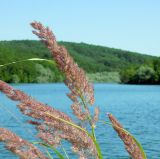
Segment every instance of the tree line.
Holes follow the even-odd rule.
[[[87,44],[83,43],[63,42],[62,41],[58,44],[64,45],[69,52],[77,63],[86,71],[90,79],[94,81],[103,82],[113,82],[139,84],[159,84],[160,78],[160,59],[157,57],[146,55],[144,55],[133,52],[112,48],[101,46]],[[35,62],[31,61],[29,62],[17,63],[6,67],[0,68],[0,79],[10,83],[28,83],[61,82],[64,78],[63,76],[57,68],[55,63],[53,64],[45,62]],[[11,62],[16,61],[32,58],[39,58],[52,59],[48,51],[43,44],[38,41],[32,40],[16,40],[12,41],[0,41],[0,65]]]
[[[158,60],[154,60],[152,63],[148,64],[139,65],[139,66],[134,65],[129,67],[122,70],[121,70],[120,74],[121,80],[122,83],[135,84],[160,84],[160,59],[156,59]]]

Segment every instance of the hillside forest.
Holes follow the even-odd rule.
[[[129,84],[160,84],[160,57],[151,56],[119,49],[111,48],[102,46],[92,45],[84,43],[62,42],[62,41],[58,43],[62,45],[67,49],[79,66],[85,70],[87,74],[89,79],[94,82],[124,83]],[[62,82],[64,78],[63,76],[57,68],[55,62],[51,63],[44,61],[25,61],[3,67],[0,67],[0,79],[9,83],[41,83],[58,82]],[[40,41],[32,40],[15,40],[13,41],[0,41],[0,65],[12,62],[19,61],[32,58],[52,59],[47,49]]]

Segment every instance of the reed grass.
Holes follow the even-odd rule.
[[[11,151],[23,159],[37,159],[35,158],[45,159],[49,158],[51,159],[55,158],[47,150],[45,154],[38,149],[35,145],[41,145],[49,149],[52,149],[58,157],[58,158],[63,159],[65,158],[70,159],[64,148],[63,149],[64,154],[61,154],[57,149],[57,147],[61,146],[61,140],[65,140],[72,145],[72,151],[77,154],[79,159],[88,159],[93,158],[98,159],[102,159],[104,158],[102,154],[100,146],[95,133],[100,111],[98,107],[94,107],[94,91],[93,84],[89,82],[89,81],[83,69],[79,68],[79,66],[75,63],[73,59],[64,47],[59,45],[58,44],[54,35],[48,27],[44,27],[41,23],[37,22],[30,23],[34,29],[33,33],[39,37],[49,50],[53,58],[61,72],[65,75],[65,80],[64,82],[70,91],[67,95],[73,102],[71,106],[73,113],[77,119],[83,126],[80,126],[67,115],[59,110],[54,109],[54,108],[39,102],[21,91],[15,89],[11,86],[3,81],[0,80],[0,91],[7,95],[11,100],[15,100],[20,102],[16,105],[22,113],[27,116],[31,117],[30,124],[34,125],[38,132],[37,136],[41,139],[42,142],[36,142],[30,143],[24,140],[5,128],[0,128],[0,141],[6,143],[7,149]],[[126,149],[130,156],[134,159],[147,159],[146,155],[140,143],[136,140],[134,136],[124,129],[122,125],[119,122],[113,115],[109,114],[110,123],[124,143]],[[16,64],[17,62],[42,61],[53,62],[50,60],[35,58],[27,59],[2,65],[0,65],[0,70],[9,65]],[[95,114],[91,113],[91,109],[94,109],[94,113]],[[23,148],[27,145],[27,149]],[[108,122],[104,122],[105,124]]]

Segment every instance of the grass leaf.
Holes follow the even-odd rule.
[[[50,63],[54,63],[54,61],[46,59],[36,58],[29,58],[31,59],[27,59],[16,61],[15,61],[1,65],[0,66],[0,67],[4,67],[10,65],[23,62],[32,61],[46,61]]]
[[[33,144],[37,144],[42,145],[49,148],[53,150],[60,159],[65,159],[63,155],[57,150],[52,146],[42,142],[32,142]]]

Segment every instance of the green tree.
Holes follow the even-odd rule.
[[[155,81],[155,72],[153,68],[149,66],[142,66],[136,71],[135,78],[134,76],[135,82],[136,82],[140,84],[153,84]]]
[[[160,84],[160,58],[156,60],[154,60],[153,65],[155,72],[155,77],[157,84]]]
[[[11,77],[11,82],[14,83],[19,83],[20,81],[20,79],[18,75],[17,74],[13,74]]]

